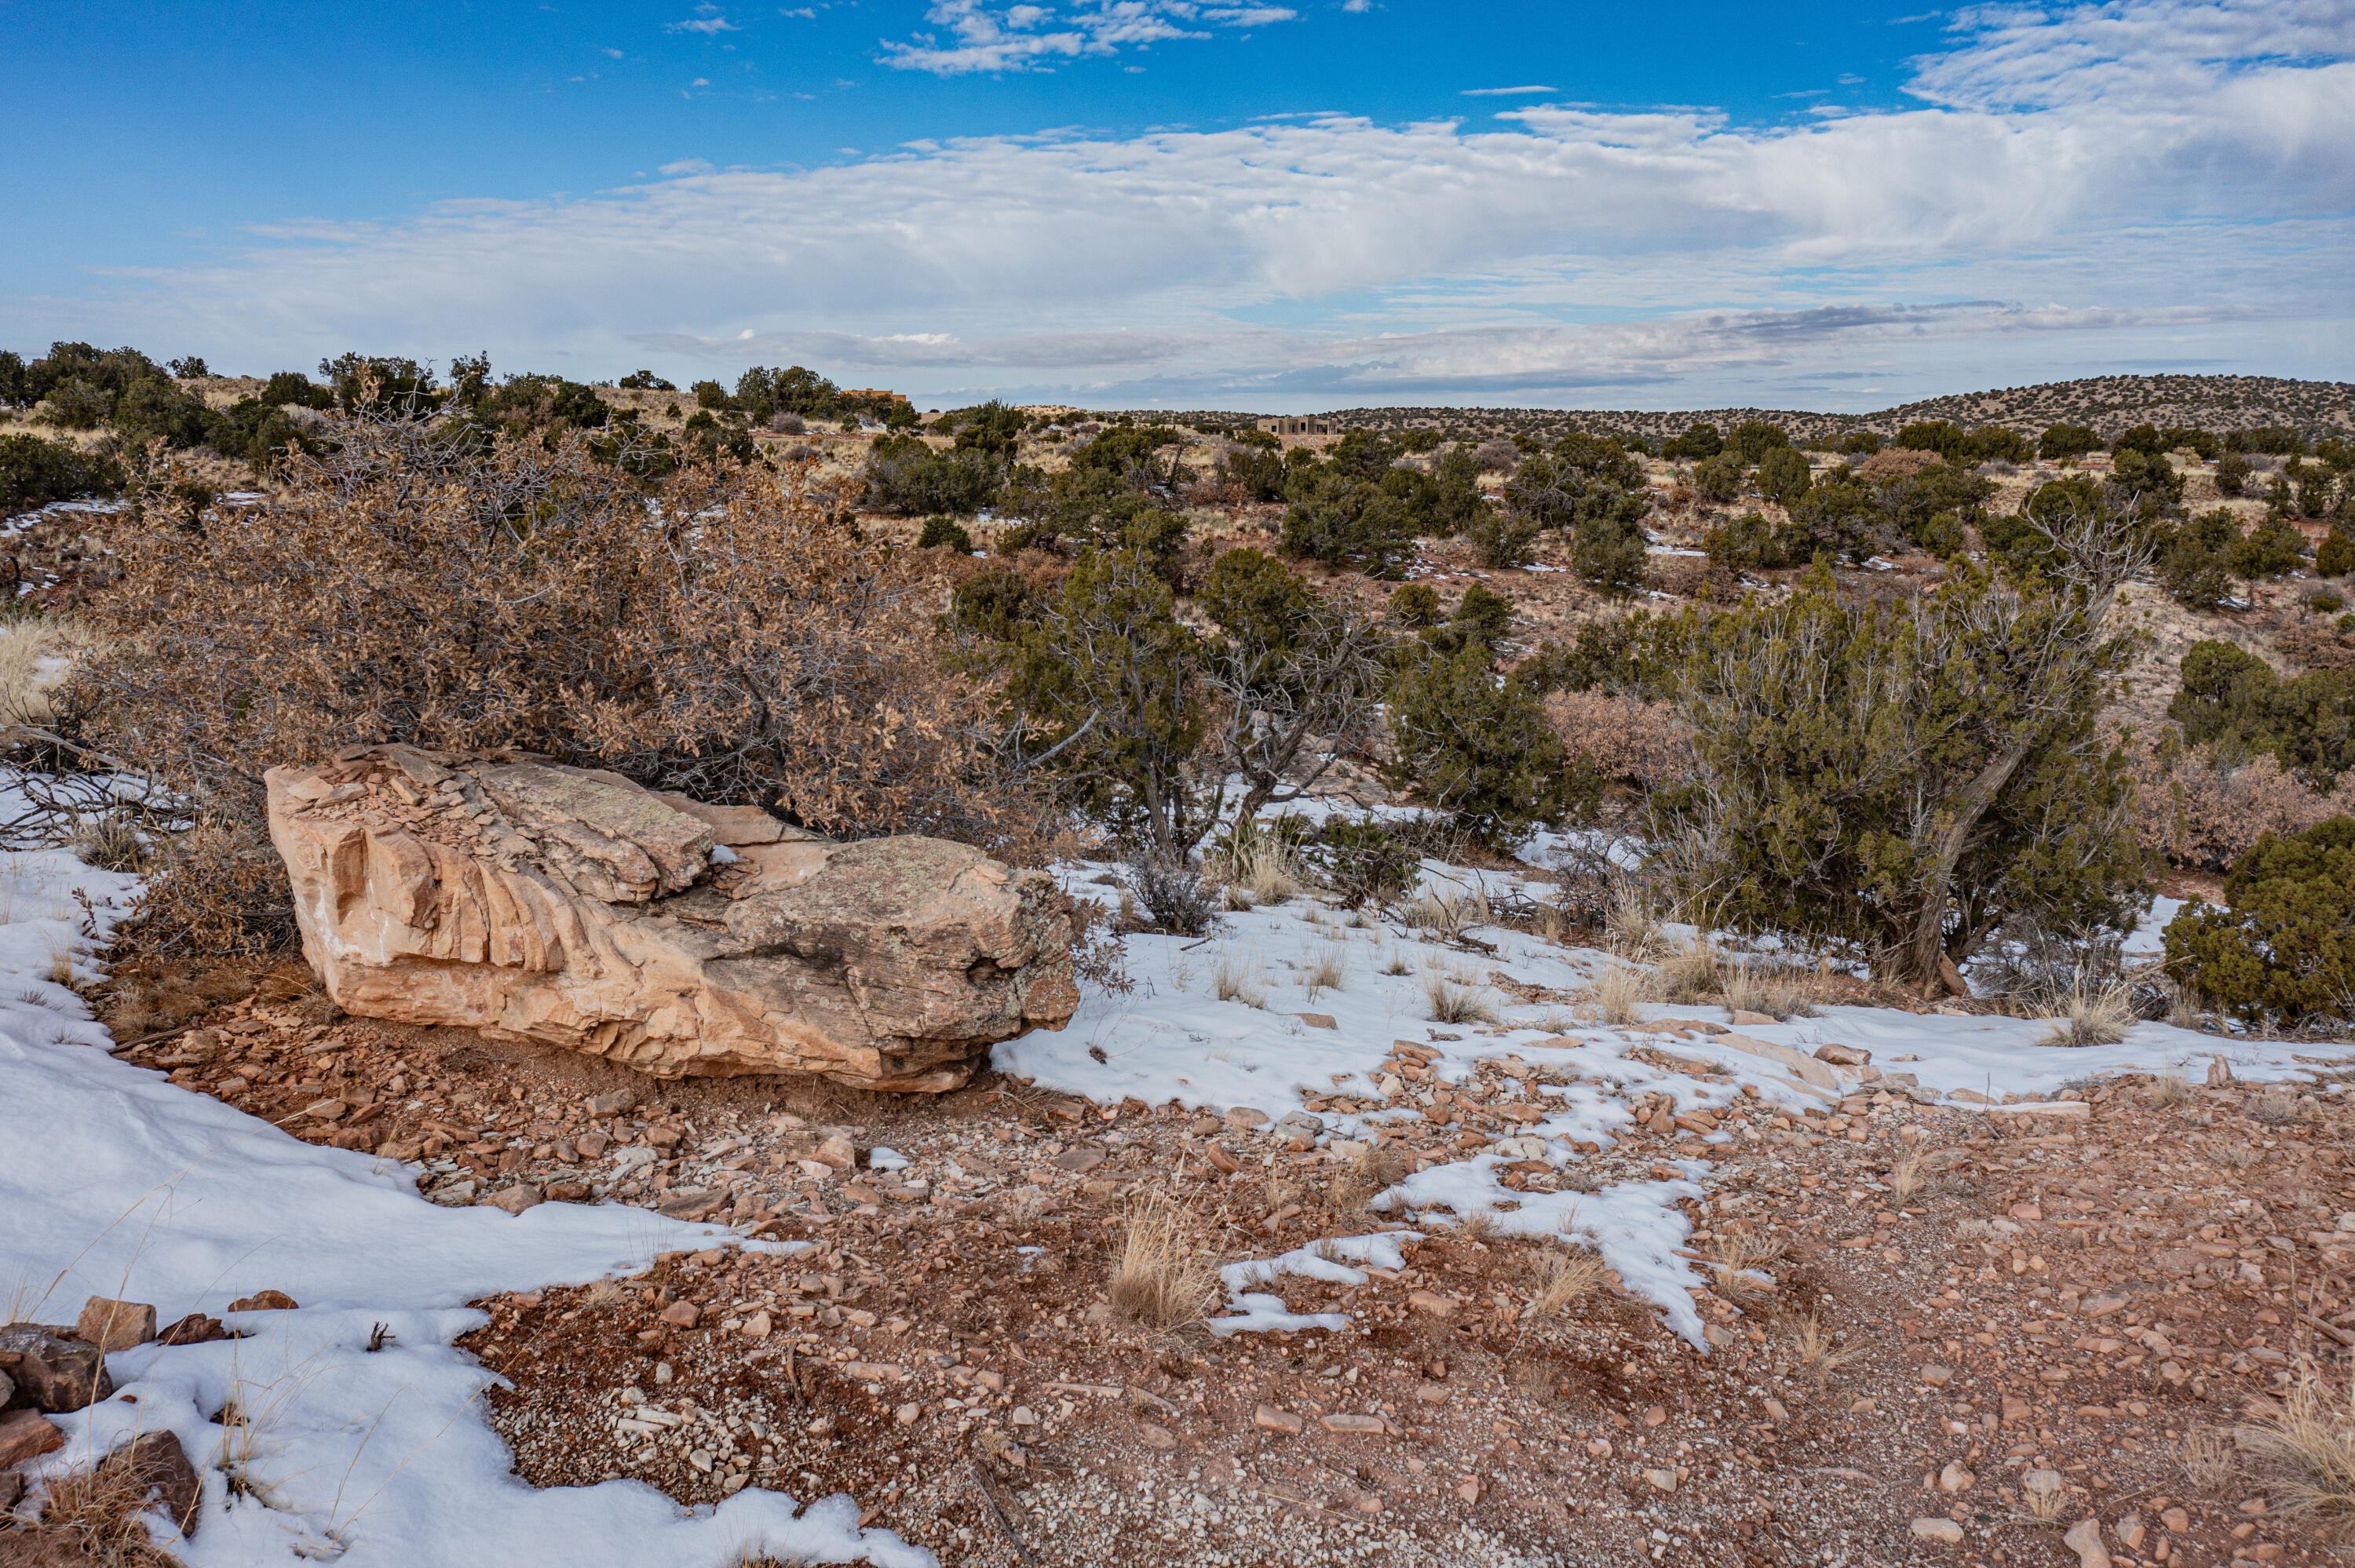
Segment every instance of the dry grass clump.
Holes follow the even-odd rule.
[[[1654,983],[1660,1000],[1679,1003],[1690,1003],[1718,997],[1722,993],[1722,956],[1713,941],[1699,936],[1689,938],[1657,967]]]
[[[26,614],[10,606],[0,608],[5,619],[0,621],[0,726],[49,727],[57,719],[57,697],[71,660],[93,646],[93,637],[82,622],[71,616]]]
[[[1782,1257],[1784,1250],[1783,1241],[1763,1232],[1748,1231],[1738,1233],[1716,1232],[1710,1244],[1711,1286],[1721,1297],[1732,1301],[1748,1300],[1764,1293],[1764,1287],[1752,1275]]]
[[[2146,1092],[2146,1097],[2150,1105],[2164,1108],[2189,1103],[2193,1097],[2190,1087],[2184,1076],[2178,1073],[2163,1073],[2153,1077]]]
[[[2251,1457],[2251,1464],[2274,1482],[2290,1512],[2340,1518],[2355,1516],[2355,1381],[2338,1393],[2329,1388],[2308,1364],[2279,1409],[2237,1431],[2238,1446]]]
[[[2285,1085],[2276,1084],[2261,1090],[2248,1101],[2244,1112],[2250,1118],[2267,1125],[2281,1126],[2302,1122],[2306,1118],[2297,1091]]]
[[[1203,1320],[1214,1298],[1217,1274],[1198,1245],[1183,1211],[1167,1198],[1155,1196],[1137,1202],[1127,1214],[1109,1287],[1112,1305],[1142,1324],[1161,1332],[1174,1332]]]
[[[2197,1429],[2188,1432],[2178,1445],[2176,1457],[2189,1484],[2198,1492],[2213,1495],[2222,1493],[2233,1483],[2239,1470],[2239,1463],[2232,1441],[2222,1433],[2210,1429]]]
[[[1493,913],[1484,887],[1450,892],[1429,886],[1421,889],[1401,913],[1406,925],[1425,930],[1443,940],[1455,941],[1467,929],[1493,923]]]
[[[1544,1255],[1540,1282],[1524,1315],[1541,1322],[1561,1317],[1572,1307],[1604,1289],[1609,1270],[1600,1256],[1582,1247],[1569,1252],[1550,1251]]]
[[[1231,906],[1247,909],[1255,906],[1282,904],[1301,894],[1309,878],[1295,847],[1273,832],[1258,831],[1239,835],[1217,858],[1214,869],[1226,885]]]
[[[1862,1345],[1838,1343],[1833,1331],[1825,1325],[1817,1314],[1810,1312],[1798,1319],[1793,1329],[1794,1351],[1798,1364],[1809,1372],[1820,1388],[1828,1385],[1832,1373],[1862,1353]]]
[[[1912,1202],[1921,1190],[1925,1153],[1918,1150],[1909,1150],[1899,1155],[1892,1163],[1889,1176],[1889,1185],[1892,1195],[1901,1206]]]
[[[1348,953],[1346,946],[1336,943],[1322,947],[1309,955],[1302,972],[1302,982],[1309,1000],[1314,1001],[1323,991],[1342,989],[1346,977]]]
[[[1423,981],[1431,1021],[1444,1023],[1494,1022],[1495,1008],[1476,969],[1453,965],[1433,965],[1426,968]]]
[[[1637,1005],[1647,997],[1650,987],[1648,973],[1631,965],[1614,963],[1604,968],[1594,979],[1592,989],[1603,1022],[1615,1026],[1625,1025],[1637,1021]]]
[[[2073,1048],[2112,1044],[2123,1040],[2136,1020],[2131,988],[2120,980],[2099,980],[2081,974],[2046,1003],[2053,1027],[2039,1044]]]
[[[1265,1005],[1264,969],[1255,951],[1246,948],[1240,951],[1223,948],[1219,951],[1213,969],[1213,988],[1219,1001],[1238,1001],[1255,1008]]]
[[[1639,885],[1622,880],[1612,888],[1604,913],[1604,929],[1607,950],[1633,961],[1643,961],[1654,956],[1661,946],[1659,919],[1649,895]]]
[[[89,1560],[124,1568],[178,1568],[178,1559],[153,1545],[148,1520],[151,1509],[170,1513],[171,1501],[158,1498],[165,1477],[161,1466],[142,1457],[136,1445],[125,1445],[91,1468],[49,1482],[35,1535],[48,1535],[69,1544]],[[190,1519],[172,1520],[175,1529],[183,1531],[194,1517],[196,1498],[186,1499]],[[26,1561],[51,1561],[48,1558],[27,1557]]]

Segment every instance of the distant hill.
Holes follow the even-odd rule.
[[[1390,430],[1428,427],[1463,435],[1500,434],[1557,435],[1573,429],[1657,439],[1677,435],[1693,422],[1706,420],[1725,427],[1749,419],[1773,420],[1801,440],[1866,429],[1887,438],[1914,420],[1946,419],[1964,426],[2005,425],[2031,436],[2056,423],[2090,425],[2105,438],[2136,424],[2186,426],[2219,430],[2288,425],[2313,438],[2355,434],[2355,384],[2240,376],[2115,376],[1939,397],[1861,415],[1750,408],[1666,411],[1402,407],[1351,408],[1321,415],[1339,428]],[[1231,413],[1140,414],[1140,418],[1198,423],[1247,423],[1253,416]]]

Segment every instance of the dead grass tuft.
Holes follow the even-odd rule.
[[[2122,981],[2105,981],[2081,975],[2046,1003],[2053,1027],[2039,1044],[2069,1047],[2085,1047],[2112,1044],[2123,1041],[2135,1021],[2132,991]]]
[[[1810,1312],[1798,1319],[1793,1330],[1794,1350],[1798,1364],[1809,1371],[1819,1389],[1828,1385],[1833,1373],[1862,1352],[1861,1345],[1838,1343],[1835,1332],[1828,1328],[1817,1314]]]
[[[1604,929],[1607,949],[1623,959],[1641,962],[1654,956],[1660,946],[1660,922],[1650,897],[1640,885],[1624,880],[1613,888],[1604,912]]]
[[[2198,1492],[2219,1495],[2232,1484],[2240,1467],[2233,1443],[2222,1433],[2210,1429],[2197,1429],[2188,1432],[2177,1446],[2177,1457],[2189,1484]]]
[[[1494,1006],[1476,969],[1435,964],[1425,968],[1423,986],[1432,1022],[1445,1023],[1494,1022]]]
[[[2153,1077],[2146,1092],[2148,1103],[2157,1107],[2169,1107],[2189,1103],[2192,1097],[2192,1092],[2186,1079],[2179,1073],[2164,1073]]]
[[[2338,1392],[2328,1387],[2309,1363],[2278,1410],[2237,1430],[2238,1447],[2250,1456],[2251,1464],[2275,1484],[2290,1512],[2338,1518],[2355,1516],[2355,1381]]]
[[[1183,1211],[1170,1200],[1157,1196],[1139,1202],[1128,1212],[1108,1291],[1114,1306],[1146,1327],[1170,1334],[1203,1320],[1212,1302],[1217,1275],[1196,1242]]]
[[[1548,1252],[1541,1281],[1524,1315],[1540,1322],[1558,1318],[1582,1300],[1600,1292],[1605,1286],[1608,1270],[1601,1257],[1582,1248],[1569,1252]]]
[[[1763,1232],[1749,1231],[1739,1233],[1719,1232],[1713,1234],[1710,1245],[1712,1287],[1721,1297],[1732,1301],[1748,1300],[1764,1293],[1759,1281],[1749,1277],[1782,1257],[1785,1249],[1782,1241]]]
[[[91,1468],[50,1481],[39,1517],[41,1533],[65,1538],[91,1560],[122,1568],[179,1568],[178,1560],[153,1544],[147,1516],[155,1506],[158,1477],[154,1466],[140,1463],[128,1445],[111,1453]]]
[[[1638,1003],[1646,998],[1648,978],[1646,972],[1629,964],[1613,963],[1604,968],[1594,979],[1592,990],[1603,1022],[1616,1027],[1636,1022]]]
[[[1254,951],[1246,948],[1241,950],[1220,949],[1213,971],[1214,991],[1221,1001],[1239,1001],[1252,1007],[1263,1007],[1266,1000],[1263,968]]]
[[[1900,1205],[1910,1202],[1919,1192],[1922,1186],[1924,1152],[1918,1150],[1909,1150],[1898,1156],[1892,1163],[1889,1176],[1889,1182],[1891,1192]]]
[[[1346,977],[1348,954],[1346,947],[1337,943],[1326,945],[1311,953],[1303,969],[1302,982],[1309,1000],[1314,1001],[1326,990],[1342,990]]]

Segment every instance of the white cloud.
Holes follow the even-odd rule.
[[[1537,85],[1518,86],[1463,90],[1461,96],[1517,96],[1554,94],[1559,90],[1551,86]]]
[[[948,30],[948,37],[923,32],[911,41],[884,40],[881,61],[894,68],[946,75],[1007,72],[1039,69],[1056,60],[1116,55],[1122,48],[1168,41],[1209,37],[1196,24],[1241,28],[1295,19],[1297,12],[1278,6],[1202,6],[1187,0],[1073,0],[1062,9],[1035,4],[989,5],[984,0],[942,0],[926,9],[926,20]]]
[[[667,25],[667,31],[702,34],[709,37],[726,32],[741,31],[740,27],[729,22],[716,5],[706,4],[696,6],[697,17]]]
[[[2247,368],[2340,375],[2355,337],[2344,272],[2355,217],[2355,43],[2208,5],[2202,35],[2255,51],[2179,58],[2115,29],[2115,6],[2019,18],[1974,12],[1915,78],[1922,107],[1753,128],[1706,111],[1611,112],[1554,104],[1508,110],[1499,122],[1383,125],[1339,114],[1119,139],[1055,132],[924,143],[835,166],[780,173],[669,164],[668,178],[584,197],[445,203],[398,222],[276,224],[220,265],[126,274],[112,302],[0,302],[0,334],[70,335],[166,336],[215,356],[300,359],[353,344],[420,354],[485,341],[509,361],[634,359],[645,346],[686,368],[774,355],[936,378],[917,390],[1145,387],[1231,407],[1242,397],[1483,395],[1578,397],[1612,387],[1689,405],[1753,383],[2003,385],[2127,361],[2215,357]],[[1045,9],[998,8],[988,21],[1008,38],[1052,36]],[[2032,34],[2053,58],[2028,74],[2019,40]]]

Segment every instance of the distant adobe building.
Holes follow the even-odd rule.
[[[1326,435],[1331,433],[1329,423],[1320,418],[1290,416],[1262,418],[1255,421],[1257,429],[1278,436]]]

